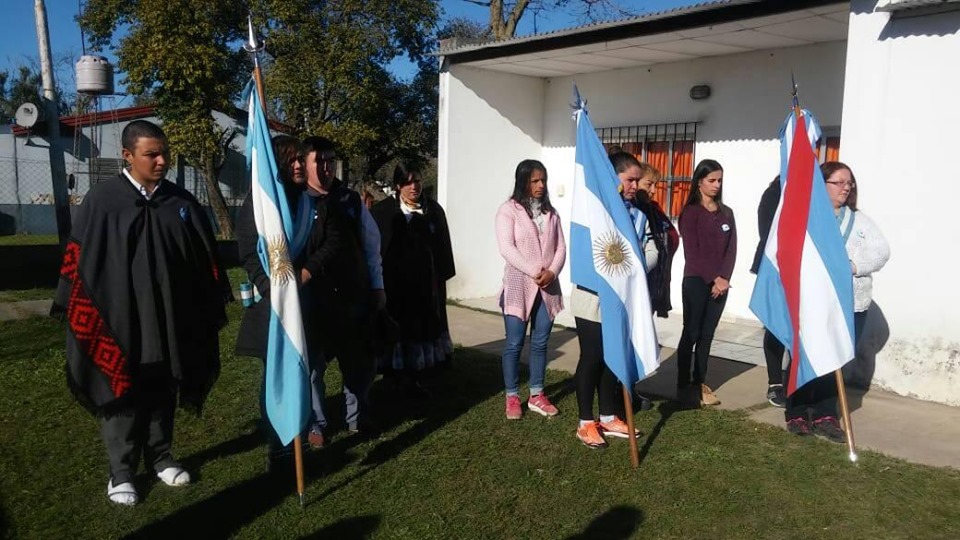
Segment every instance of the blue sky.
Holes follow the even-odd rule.
[[[3,37],[0,41],[0,70],[10,70],[21,64],[34,64],[38,57],[38,50],[34,18],[34,2],[27,0],[4,0],[4,28]],[[75,57],[82,53],[81,31],[73,18],[77,15],[77,3],[71,0],[47,0],[49,31],[52,51],[55,57],[70,54]],[[539,33],[574,26],[584,23],[568,13],[555,10],[540,14],[536,19],[528,13],[520,23],[517,34],[522,35],[533,33],[535,28]],[[464,0],[440,0],[445,19],[460,16],[483,22],[487,19],[488,8],[469,3]],[[619,5],[637,14],[697,3],[697,0],[619,0]],[[69,90],[73,89],[72,66],[62,65],[57,70],[58,84]],[[391,67],[398,76],[409,77],[414,68],[406,61],[397,61]],[[117,83],[119,88],[123,76],[118,76]]]

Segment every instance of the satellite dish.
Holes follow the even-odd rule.
[[[26,128],[33,128],[41,119],[41,109],[35,104],[27,102],[21,105],[17,110],[15,114],[15,121],[17,125]]]

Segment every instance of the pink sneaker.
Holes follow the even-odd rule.
[[[522,417],[521,402],[518,395],[508,395],[506,398],[506,404],[505,409],[507,420],[518,420]]]
[[[532,396],[528,399],[528,409],[544,416],[554,416],[559,413],[558,409],[553,405],[543,393]]]

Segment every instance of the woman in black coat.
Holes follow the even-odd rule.
[[[400,340],[381,362],[383,368],[418,373],[428,367],[449,365],[452,354],[446,311],[446,281],[455,275],[451,242],[445,214],[440,205],[422,194],[422,182],[419,170],[409,165],[398,165],[394,172],[395,195],[375,205],[371,212],[381,232],[381,251],[388,313],[400,326]]]

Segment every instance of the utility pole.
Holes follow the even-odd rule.
[[[67,185],[65,161],[60,137],[59,122],[58,98],[53,70],[48,31],[47,14],[44,0],[35,0],[35,16],[40,58],[43,89],[43,96],[49,140],[49,151],[52,183],[59,240],[61,248],[65,247],[70,235],[71,221]]]

